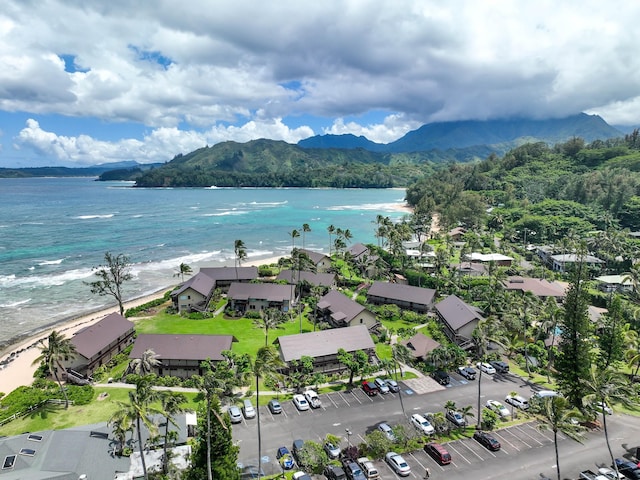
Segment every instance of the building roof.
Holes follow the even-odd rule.
[[[297,282],[299,274],[300,281],[305,281],[312,285],[330,287],[336,283],[336,275],[331,273],[317,273],[305,271],[295,271],[295,275],[292,270],[287,269],[280,272],[275,280],[286,280],[289,284]],[[293,276],[296,280],[291,280]]]
[[[341,348],[348,352],[352,352],[358,350],[365,350],[374,349],[375,346],[366,326],[367,325],[357,325],[352,327],[346,328],[331,329],[314,332],[292,335],[281,336],[274,342],[280,346],[280,350],[283,361],[288,362],[294,360],[298,360],[303,356],[309,356],[313,358],[337,354],[338,350]]]
[[[431,351],[441,346],[441,344],[435,340],[419,332],[410,338],[402,341],[401,344],[408,348],[415,358],[423,358]]]
[[[235,300],[264,300],[274,302],[282,302],[291,300],[292,292],[292,288],[288,285],[268,283],[239,283],[235,282],[230,285],[227,298]]]
[[[505,289],[510,290],[518,290],[524,292],[529,292],[539,297],[545,297],[564,298],[566,295],[566,286],[554,281],[551,282],[547,280],[527,277],[511,276],[502,282]]]
[[[447,233],[447,235],[452,236],[459,235],[463,235],[466,233],[466,229],[462,227],[455,227]]]
[[[594,256],[590,255],[582,255],[582,256],[572,253],[568,254],[562,254],[552,255],[550,258],[559,263],[574,263],[580,261],[581,257],[585,263],[598,264],[606,263],[604,261]]]
[[[469,305],[456,296],[454,295],[450,295],[435,305],[435,308],[443,319],[444,319],[452,330],[456,331],[475,320],[482,320],[481,310],[476,307]]]
[[[467,256],[472,261],[486,262],[497,261],[513,261],[513,258],[502,254],[496,253],[483,254],[477,252],[473,252]]]
[[[595,280],[602,283],[620,285],[632,285],[633,281],[629,278],[629,274],[624,274],[620,275],[607,275],[596,277]]]
[[[238,267],[229,267],[225,266],[223,267],[206,267],[200,268],[200,272],[206,274],[216,282],[221,281],[249,281],[258,278],[258,270],[256,266]]]
[[[357,243],[353,245],[346,251],[354,258],[357,258],[362,255],[365,254],[369,254],[369,251],[368,247],[361,243]]]
[[[332,290],[319,299],[317,306],[321,309],[330,311],[331,315],[334,319],[343,321],[347,323],[360,314],[366,308],[340,292],[335,290]]]
[[[93,357],[110,344],[129,332],[134,329],[134,323],[117,313],[113,313],[108,315],[98,322],[79,331],[71,338],[71,343],[75,346],[77,353],[88,359]]]
[[[233,335],[202,335],[180,334],[139,334],[135,341],[134,346],[129,356],[131,359],[141,358],[144,352],[149,349],[153,350],[156,353],[159,360],[197,360],[202,361],[208,358],[215,361],[224,360],[220,352],[231,349],[232,342],[237,341]]]
[[[215,280],[204,272],[200,271],[195,275],[184,282],[175,290],[171,294],[172,298],[179,295],[189,288],[202,295],[207,297],[215,287]]]
[[[459,264],[451,264],[450,266],[455,269],[461,273],[478,273],[483,274],[487,273],[487,269],[486,265],[482,263],[468,262],[463,262]]]
[[[374,296],[412,303],[416,304],[427,305],[432,304],[436,293],[434,289],[425,288],[387,282],[375,281],[368,291],[368,296]]]
[[[327,255],[312,250],[304,249],[299,249],[299,252],[306,254],[313,263],[317,265],[323,261],[327,260],[331,260],[330,259]]]

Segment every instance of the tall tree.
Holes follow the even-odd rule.
[[[625,323],[624,313],[622,307],[622,301],[619,295],[614,295],[611,299],[608,310],[601,318],[602,321],[598,328],[598,344],[599,348],[597,361],[601,368],[605,369],[611,365],[624,359],[625,345],[624,331]]]
[[[235,266],[236,276],[236,280],[240,279],[239,278],[238,273],[238,267],[241,266],[241,262],[247,258],[247,254],[246,247],[243,241],[239,239],[234,241]]]
[[[572,273],[572,280],[564,304],[564,316],[561,321],[561,333],[557,357],[555,361],[555,365],[558,372],[558,383],[573,407],[580,408],[586,392],[582,379],[588,378],[591,367],[591,347],[590,342],[592,326],[588,316],[588,302],[586,292],[586,268],[583,255]]]
[[[130,361],[127,371],[138,375],[143,376],[153,373],[153,369],[158,366],[161,365],[161,361],[158,359],[159,355],[155,353],[153,349],[146,349],[142,354],[140,358],[135,358]]]
[[[581,432],[585,429],[575,419],[580,417],[579,411],[574,408],[572,409],[566,398],[561,396],[545,397],[535,409],[535,416],[539,421],[538,428],[552,430],[553,434],[557,475],[557,479],[561,480],[560,461],[558,446],[558,431],[574,440],[581,442],[582,438]]]
[[[332,224],[327,227],[327,231],[329,236],[329,258],[331,255],[332,239],[332,235],[334,234],[336,230],[334,224],[333,226]]]
[[[259,399],[260,385],[260,379],[277,376],[278,369],[284,365],[277,351],[272,345],[259,348],[254,361],[252,370],[255,377],[256,395],[256,404],[258,436],[258,479],[261,475],[261,470],[260,466],[262,449],[262,443],[260,419]]]
[[[311,229],[308,223],[304,223],[302,226],[302,249],[305,249],[305,234],[311,232]]]
[[[169,460],[168,449],[170,433],[169,429],[170,423],[177,427],[177,423],[175,421],[175,416],[183,412],[183,405],[188,401],[185,395],[181,393],[169,391],[163,391],[159,393],[162,407],[162,411],[165,416],[165,426],[163,448],[162,470],[165,475],[169,473]]]
[[[85,282],[90,288],[92,294],[96,294],[100,296],[113,296],[118,303],[120,315],[124,315],[123,290],[124,283],[132,279],[130,259],[122,253],[114,257],[109,251],[104,254],[105,265],[93,269],[95,275],[100,279],[92,282]]]
[[[367,355],[363,350],[358,350],[352,353],[340,348],[337,353],[337,360],[341,363],[348,369],[350,374],[349,381],[349,385],[353,386],[353,379],[355,375],[364,375],[369,365],[369,360]]]
[[[63,361],[75,358],[76,354],[76,350],[74,345],[71,340],[66,338],[55,330],[49,334],[46,345],[42,339],[40,341],[40,355],[33,361],[32,365],[36,365],[42,363],[46,364],[50,373],[55,379],[58,384],[65,401],[65,409],[69,408],[69,400],[65,389],[63,388],[61,379],[58,373],[58,369],[66,373],[66,369]]]
[[[184,276],[186,275],[190,275],[193,271],[191,267],[187,264],[185,263],[181,263],[178,268],[178,272],[174,274],[174,277],[181,277],[181,279],[184,283]]]
[[[490,342],[504,347],[503,335],[495,318],[496,317],[489,317],[479,321],[472,334],[475,350],[475,357],[481,362],[485,362]],[[481,401],[481,390],[483,373],[482,369],[478,369],[478,379],[477,408],[478,412],[482,412]],[[479,413],[477,421],[477,429],[481,428],[482,415]]]
[[[276,329],[280,327],[286,320],[285,314],[280,310],[276,308],[268,308],[260,311],[260,317],[253,320],[253,325],[264,330],[265,336],[265,347],[268,343],[268,334],[269,330]]]
[[[292,255],[295,248],[295,239],[300,237],[300,233],[297,229],[293,229],[289,234],[291,238],[292,242]]]

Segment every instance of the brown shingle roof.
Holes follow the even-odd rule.
[[[339,328],[293,335],[281,336],[273,343],[279,344],[282,358],[286,363],[292,360],[298,360],[303,356],[309,356],[313,358],[337,354],[338,349],[342,348],[349,353],[358,350],[366,350],[375,348],[373,341],[365,325],[358,325],[347,328]]]
[[[481,320],[483,319],[478,308],[467,304],[455,295],[450,295],[435,305],[435,308],[443,319],[444,319],[452,330],[456,331],[475,320]]]
[[[416,333],[415,335],[408,339],[402,341],[401,344],[407,347],[416,358],[421,358],[425,357],[428,353],[437,348],[441,346],[441,344],[433,339],[421,333]]]
[[[186,281],[177,289],[172,292],[170,296],[175,297],[179,295],[189,288],[206,297],[211,293],[215,286],[215,280],[203,272],[198,272],[198,273]]]
[[[276,302],[280,302],[291,299],[292,288],[288,285],[274,284],[246,283],[239,283],[235,282],[230,285],[228,294],[228,298],[238,300],[245,300],[254,299],[267,300]]]
[[[427,305],[433,303],[434,298],[436,291],[432,289],[418,287],[394,283],[375,281],[368,291],[368,295],[384,298],[392,299],[416,304]]]
[[[318,264],[324,260],[330,260],[330,258],[326,255],[321,253],[306,249],[299,249],[299,252],[306,254],[312,262],[317,265]]]
[[[566,295],[566,288],[557,282],[550,282],[544,279],[531,278],[527,277],[511,276],[502,282],[506,290],[519,290],[525,292],[530,292],[539,297],[545,297],[564,298]]]
[[[336,275],[329,273],[317,273],[305,271],[295,271],[294,276],[292,270],[287,269],[281,271],[275,280],[285,280],[289,283],[292,283],[292,275],[297,283],[298,279],[298,273],[299,273],[301,281],[305,281],[312,285],[330,287],[336,283]]]
[[[205,360],[208,358],[215,361],[223,359],[221,352],[225,350],[230,350],[233,341],[237,341],[233,335],[201,335],[179,334],[139,334],[135,341],[135,344],[128,358],[141,358],[143,353],[148,349],[152,350],[158,355],[158,359],[163,360]]]
[[[83,329],[78,332],[71,338],[71,342],[75,347],[77,352],[88,359],[92,358],[109,345],[120,337],[126,334],[134,328],[134,323],[117,313],[113,313],[108,315],[98,322]]]
[[[240,267],[228,267],[208,267],[200,268],[200,272],[204,273],[215,281],[229,281],[240,280],[249,281],[258,278],[258,270],[256,266]]]
[[[331,313],[332,317],[336,318],[335,314],[341,314],[340,317],[347,323],[361,313],[366,308],[338,291],[332,290],[320,299],[318,303],[318,307],[324,309],[328,308]]]

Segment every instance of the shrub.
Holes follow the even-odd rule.
[[[258,275],[261,277],[269,277],[274,276],[274,271],[270,266],[266,265],[262,265],[258,267]]]
[[[244,317],[248,319],[259,319],[260,317],[261,316],[259,311],[253,310],[249,310],[245,312]]]
[[[73,401],[74,405],[85,405],[91,403],[94,397],[94,388],[90,385],[85,385],[81,386],[75,385],[69,385],[67,388],[67,396],[70,401]],[[59,390],[56,398],[64,398]]]

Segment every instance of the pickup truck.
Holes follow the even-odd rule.
[[[579,478],[582,480],[607,480],[607,477],[603,475],[599,474],[596,473],[590,470],[585,470],[581,472],[580,473]]]
[[[371,460],[367,457],[361,457],[356,460],[368,480],[376,480],[380,478],[377,470],[375,466]]]
[[[304,394],[305,397],[307,401],[312,408],[316,409],[321,407],[321,401],[317,393],[313,390],[307,390]]]

